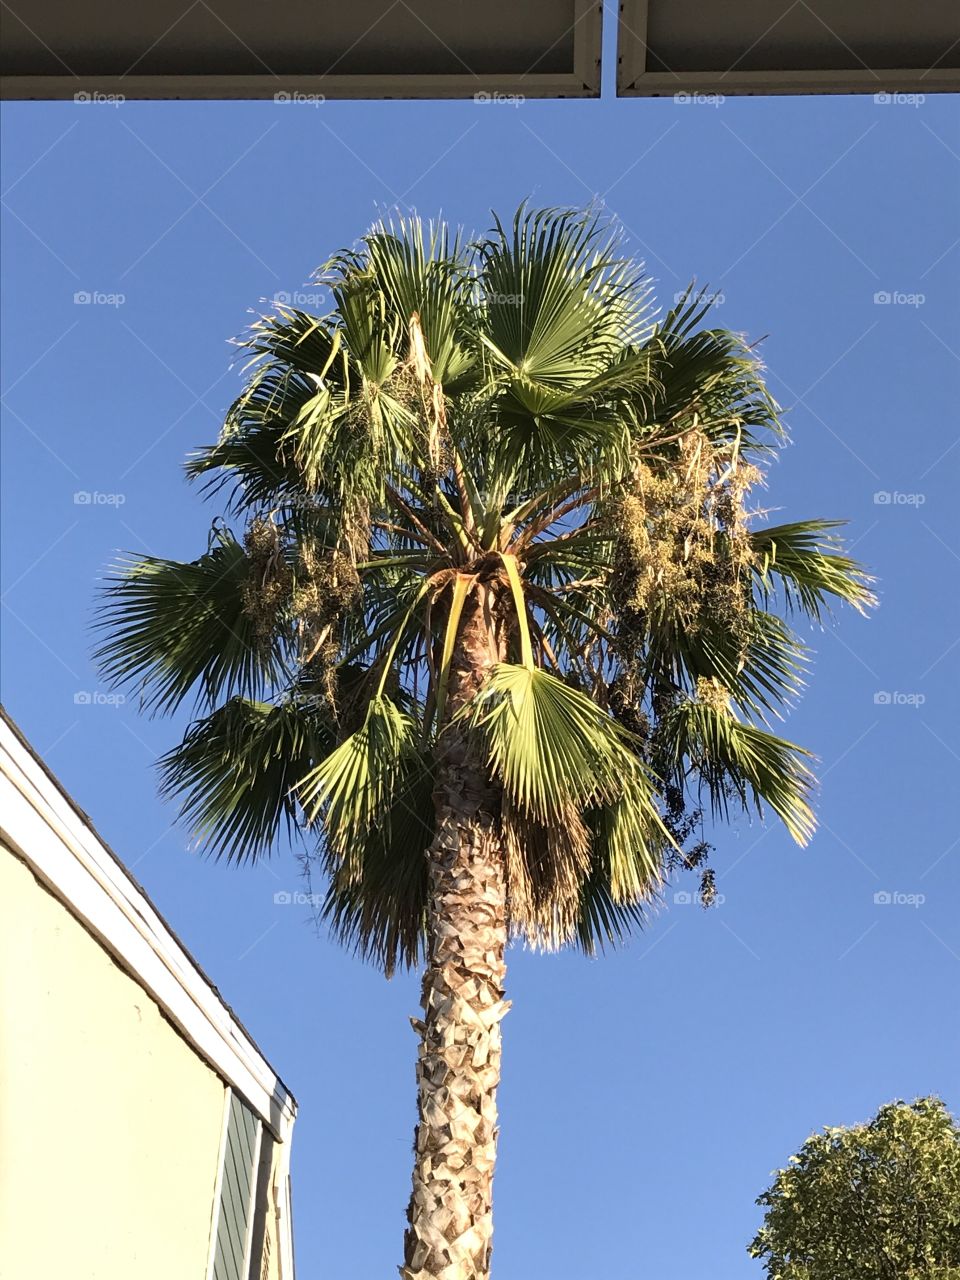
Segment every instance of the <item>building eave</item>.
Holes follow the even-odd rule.
[[[0,837],[46,887],[110,953],[118,965],[148,992],[181,1035],[224,1081],[241,1094],[280,1141],[286,1141],[296,1113],[296,1101],[230,1007],[151,902],[146,893],[96,831],[91,822],[36,755],[8,715],[0,707]]]

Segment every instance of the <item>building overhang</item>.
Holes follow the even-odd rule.
[[[366,0],[321,4],[310,0],[150,0],[122,6],[106,0],[4,0],[0,88],[3,98],[74,99],[273,99],[284,101],[335,99],[597,97],[600,93],[602,0]],[[845,93],[931,93],[960,90],[960,18],[956,0],[712,0],[621,0],[617,37],[617,92],[622,96]]]
[[[602,0],[373,0],[318,4],[313,0],[150,0],[128,5],[102,0],[14,0],[4,6],[6,31],[0,71],[4,98],[83,99],[82,94],[157,99],[258,99],[415,98],[586,97],[599,95]]]
[[[622,96],[677,96],[682,101],[742,94],[811,94],[815,93],[920,94],[960,90],[960,10],[956,0],[741,0],[706,3],[702,0],[622,0],[618,38],[618,93]]]

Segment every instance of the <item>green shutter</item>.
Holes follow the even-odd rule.
[[[217,1215],[212,1280],[247,1280],[247,1260],[245,1256],[249,1224],[254,1210],[253,1195],[255,1186],[259,1120],[235,1094],[231,1093],[227,1118],[227,1131],[224,1146],[220,1198]]]

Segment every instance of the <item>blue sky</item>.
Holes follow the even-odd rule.
[[[781,517],[848,516],[855,550],[878,577],[882,606],[868,622],[848,613],[809,640],[817,653],[810,688],[788,729],[822,759],[821,833],[801,852],[778,830],[745,823],[716,835],[720,906],[710,912],[667,898],[645,935],[599,961],[511,952],[494,1263],[497,1280],[657,1276],[657,1280],[746,1280],[762,1271],[744,1252],[759,1219],[752,1201],[813,1128],[862,1120],[889,1098],[935,1092],[960,1109],[957,773],[960,762],[960,538],[955,517],[960,466],[960,112],[956,99],[878,104],[871,98],[728,100],[718,105],[608,99],[594,103],[14,104],[3,110],[4,253],[3,696],[9,710],[244,1019],[301,1103],[292,1167],[299,1274],[374,1280],[399,1262],[414,1117],[416,978],[384,979],[314,933],[307,906],[275,904],[274,893],[303,888],[292,855],[243,873],[199,860],[156,795],[152,762],[185,724],[140,719],[133,703],[109,704],[90,663],[89,617],[98,575],[120,548],[188,558],[201,551],[213,515],[179,472],[186,450],[212,439],[239,381],[227,343],[265,298],[308,290],[311,270],[398,202],[483,229],[491,207],[509,214],[523,197],[551,206],[599,198],[622,220],[667,304],[692,276],[721,295],[716,320],[758,338],[795,442],[774,467],[766,501]]]

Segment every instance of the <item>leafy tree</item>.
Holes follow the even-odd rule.
[[[396,965],[424,965],[414,1182],[402,1273],[409,1280],[467,1280],[488,1275],[506,946],[516,936],[549,951],[571,943],[590,953],[642,924],[645,907],[672,866],[704,864],[701,817],[769,807],[801,844],[813,834],[810,755],[773,731],[777,715],[800,687],[805,650],[782,616],[793,609],[816,620],[834,599],[862,609],[872,600],[862,571],[838,546],[832,521],[756,525],[747,502],[782,431],[754,353],[737,334],[699,326],[706,309],[692,298],[655,321],[643,271],[622,255],[617,232],[587,212],[523,210],[474,244],[415,219],[379,226],[319,272],[335,306],[322,318],[283,306],[258,320],[242,343],[251,364],[218,442],[194,453],[186,468],[225,504],[205,552],[190,564],[143,555],[122,561],[106,587],[99,658],[107,678],[140,688],[147,709],[168,713],[194,694],[198,718],[161,763],[163,787],[210,851],[239,862],[264,856],[287,827],[307,838],[327,877],[325,916],[337,936],[390,973]]]
[[[810,1137],[757,1203],[767,1208],[764,1224],[749,1248],[751,1256],[763,1259],[770,1280],[960,1280],[960,1130],[941,1100],[928,1096],[908,1105],[899,1101],[884,1106],[869,1123],[851,1127],[832,1127]]]

